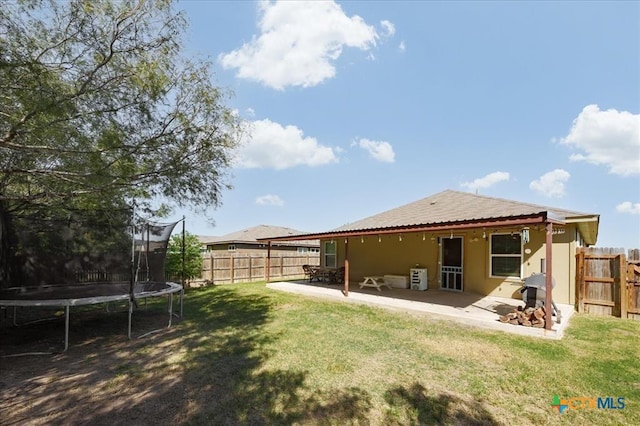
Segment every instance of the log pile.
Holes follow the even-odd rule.
[[[541,328],[545,328],[545,310],[543,306],[535,308],[531,307],[524,308],[519,307],[512,312],[499,317],[499,322],[508,323],[515,325],[520,325],[530,327]]]

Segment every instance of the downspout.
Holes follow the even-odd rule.
[[[552,299],[552,242],[553,226],[551,222],[547,220],[546,227],[546,255],[545,263],[546,261],[545,269],[546,267],[545,284],[546,291],[545,298],[545,330],[552,330],[552,316],[553,312]]]
[[[348,238],[345,238],[345,260],[344,265],[345,269],[344,284],[344,288],[343,293],[345,297],[348,297],[349,289],[349,267],[348,246],[349,248],[348,242]]]

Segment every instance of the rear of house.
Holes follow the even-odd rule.
[[[575,287],[576,262],[575,255],[577,247],[595,245],[598,231],[599,215],[560,209],[448,190],[409,204],[372,216],[324,233],[309,234],[305,237],[320,238],[321,264],[327,267],[339,267],[348,263],[348,279],[353,283],[361,282],[365,276],[397,275],[409,277],[413,269],[426,270],[428,288],[495,296],[519,298],[523,279],[535,273],[546,272],[547,241],[552,241],[550,254],[552,275],[556,283],[552,297],[556,303],[574,304],[576,300]]]

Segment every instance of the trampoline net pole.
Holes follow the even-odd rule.
[[[63,352],[66,352],[68,348],[69,340],[69,324],[70,310],[70,306],[66,304],[65,311],[65,343]]]
[[[128,337],[130,341],[131,339],[132,319],[133,303],[131,299],[129,299],[129,303],[128,322]]]
[[[172,321],[173,312],[172,314],[173,297],[173,293],[170,293],[169,296],[169,302],[170,300],[169,307],[169,319],[168,328],[171,327]]]

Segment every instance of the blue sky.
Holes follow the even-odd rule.
[[[186,12],[190,25],[185,41],[189,53],[212,59],[215,83],[235,92],[229,103],[251,128],[237,154],[230,178],[233,189],[223,191],[221,208],[207,212],[216,225],[189,211],[176,211],[175,218],[185,214],[187,231],[200,235],[221,235],[261,224],[291,227],[306,232],[325,231],[448,189],[453,189],[601,215],[598,246],[640,247],[640,2],[472,2],[380,1],[316,2],[182,1],[177,6]]]

